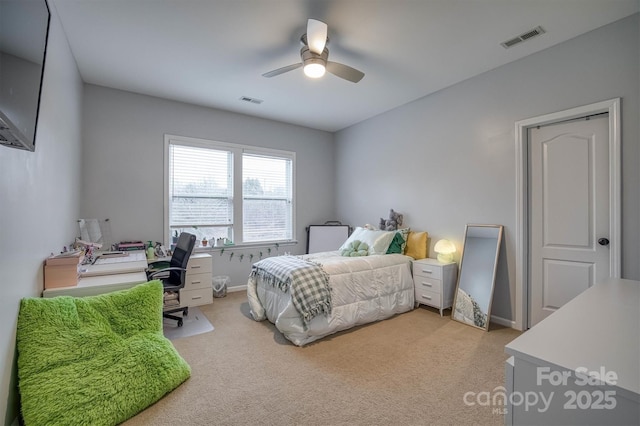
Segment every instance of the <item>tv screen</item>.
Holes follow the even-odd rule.
[[[50,18],[50,13],[46,0],[0,0],[0,144],[7,146],[34,151],[41,89]]]

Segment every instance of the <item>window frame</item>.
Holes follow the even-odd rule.
[[[169,189],[170,145],[178,145],[192,147],[223,150],[232,152],[232,157],[233,223],[234,246],[247,247],[297,242],[296,231],[296,152],[269,148],[197,138],[166,134],[164,134],[164,182],[163,195],[164,199],[163,240],[168,248],[171,243],[171,234],[169,218],[170,201],[169,196]],[[272,240],[246,243],[242,240],[243,236],[243,205],[244,201],[243,190],[243,153],[282,158],[291,160],[291,239],[281,240]]]

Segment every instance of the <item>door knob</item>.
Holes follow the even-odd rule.
[[[599,239],[598,240],[598,244],[602,245],[600,246],[605,246],[609,245],[609,240],[606,238],[601,238]]]

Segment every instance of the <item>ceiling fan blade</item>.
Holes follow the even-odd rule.
[[[327,38],[327,24],[321,21],[313,19],[308,19],[307,32],[307,40],[310,51],[319,55],[322,54],[323,50],[324,50]]]
[[[364,77],[364,73],[356,69],[346,65],[337,62],[327,61],[326,68],[327,71],[339,77],[354,83],[358,82]]]
[[[296,69],[302,67],[302,63],[297,63],[295,64],[289,65],[269,72],[262,74],[263,77],[267,77],[268,78],[276,76]]]

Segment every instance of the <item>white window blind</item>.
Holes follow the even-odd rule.
[[[170,179],[171,227],[196,227],[225,226],[232,225],[233,210],[232,180],[230,174],[232,159],[232,152],[195,147],[176,145],[172,145],[170,156]]]
[[[294,153],[188,138],[167,136],[165,137],[167,149],[166,174],[167,205],[165,219],[168,235],[173,236],[183,231],[194,233],[200,242],[204,237],[209,241],[227,237],[236,244],[285,241],[294,239]],[[234,189],[242,194],[234,198]]]
[[[287,240],[292,238],[292,159],[248,153],[244,153],[242,162],[243,174],[243,242],[253,242],[269,240]]]

